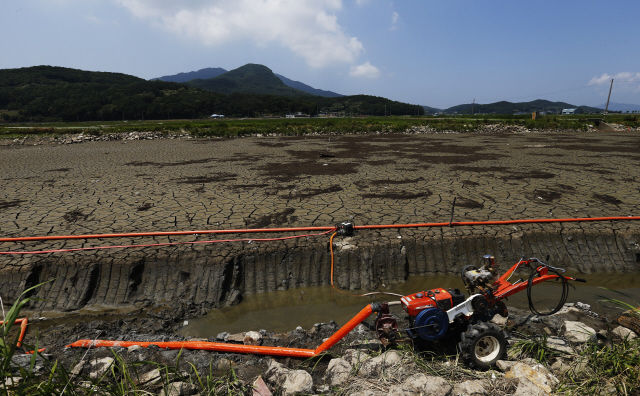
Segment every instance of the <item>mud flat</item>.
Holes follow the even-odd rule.
[[[192,139],[96,142],[68,145],[0,146],[0,234],[5,237],[254,228],[328,226],[347,220],[359,225],[450,222],[452,200],[457,197],[454,221],[627,216],[640,216],[640,136],[634,131],[600,132],[476,133],[275,137],[200,140]],[[9,302],[27,287],[54,278],[31,295],[44,300],[32,303],[28,309],[40,314],[60,312],[97,313],[138,312],[169,319],[202,315],[212,308],[235,304],[244,295],[330,283],[328,235],[273,242],[256,242],[260,237],[273,238],[275,234],[251,235],[251,241],[94,250],[34,255],[0,255],[0,294]],[[335,281],[341,288],[370,290],[417,275],[458,273],[462,265],[477,264],[483,254],[494,254],[500,263],[510,263],[522,256],[552,257],[549,263],[581,273],[640,273],[640,221],[602,222],[362,231],[350,238],[336,237]],[[69,249],[93,246],[190,242],[217,238],[196,236],[0,243],[0,251]]]

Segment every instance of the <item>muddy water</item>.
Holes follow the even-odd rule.
[[[300,326],[305,329],[311,328],[314,324],[334,320],[340,325],[345,323],[367,304],[376,301],[395,301],[399,298],[391,295],[370,297],[351,297],[338,292],[327,286],[293,289],[246,296],[239,305],[210,311],[205,317],[189,320],[189,324],[180,330],[180,334],[193,337],[212,337],[221,332],[235,333],[252,330],[266,329],[270,331],[285,332]],[[622,300],[633,304],[633,300],[640,302],[640,274],[611,275],[607,274],[587,275],[567,272],[568,276],[585,279],[587,283],[572,282],[575,287],[570,288],[567,302],[582,302],[591,305],[593,311],[602,314],[610,313],[616,310],[612,305],[601,301],[603,297]],[[459,277],[448,275],[431,276],[409,277],[406,282],[385,286],[381,291],[404,295],[439,287],[465,289]],[[532,291],[532,300],[536,309],[541,312],[548,311],[556,306],[561,294],[561,287],[554,282],[547,282],[534,287]],[[529,309],[526,290],[508,298],[506,302],[508,306],[524,309]],[[628,298],[620,294],[603,288],[612,289],[626,294]]]

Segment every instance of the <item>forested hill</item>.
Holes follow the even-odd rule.
[[[207,79],[197,79],[189,81],[187,84],[210,91],[227,94],[240,93],[266,94],[279,96],[300,97],[309,96],[309,94],[297,89],[288,86],[267,67],[259,64],[248,64],[213,78]]]
[[[173,82],[187,82],[191,80],[198,79],[208,79],[216,77],[227,72],[227,70],[220,68],[206,68],[196,71],[179,73],[174,75],[168,75],[153,79],[151,80],[159,80]]]
[[[137,77],[120,73],[86,71],[62,67],[44,66],[35,66],[33,67],[14,69],[0,69],[0,87],[5,87],[45,85],[76,84],[82,83],[93,84],[120,85],[146,81]]]
[[[602,109],[586,106],[578,106],[563,102],[553,102],[546,100],[539,99],[534,101],[526,102],[514,103],[506,101],[502,101],[489,104],[465,104],[454,106],[444,110],[448,114],[471,114],[473,110],[473,114],[512,114],[520,112],[525,113],[531,113],[537,111],[543,111],[556,113],[560,113],[563,109],[572,108],[579,108],[586,113],[603,111]]]
[[[125,74],[83,71],[74,69],[48,66],[37,66],[28,68],[0,70],[0,122],[47,121],[92,121],[154,119],[204,118],[214,113],[223,114],[229,117],[283,116],[289,112],[301,112],[312,115],[322,112],[339,112],[355,115],[383,115],[385,111],[390,115],[418,114],[419,106],[389,100],[384,98],[362,95],[330,98],[308,95],[297,97],[236,93],[229,95],[207,91],[184,84],[157,80],[149,81]]]

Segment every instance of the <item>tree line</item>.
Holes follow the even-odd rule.
[[[205,118],[215,113],[231,117],[283,116],[288,113],[304,113],[312,116],[322,112],[337,112],[355,115],[422,115],[425,111],[419,106],[393,101],[379,97],[362,95],[331,98],[310,95],[296,98],[272,95],[244,93],[223,94],[207,91],[183,84],[157,80],[150,81],[117,73],[92,72],[49,66],[40,66],[31,68],[0,70],[0,118],[7,122],[84,121],[113,121],[117,120]]]

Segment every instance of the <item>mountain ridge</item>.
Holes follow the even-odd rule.
[[[189,72],[182,72],[177,74],[164,76],[152,79],[150,81],[157,80],[170,82],[187,83],[193,80],[208,80],[228,73],[229,71],[219,67],[211,68],[212,67]],[[280,74],[274,73],[286,86],[305,92],[311,95],[315,95],[325,97],[341,97],[345,95],[330,91],[315,88],[301,82],[290,79]],[[207,85],[201,81],[197,81],[195,85],[203,84]],[[232,85],[227,84],[227,88],[219,88],[224,90]]]
[[[263,65],[255,64],[250,63],[210,79],[197,79],[186,82],[186,84],[205,90],[215,92],[226,94],[242,93],[263,94],[292,97],[308,96],[310,94],[288,86],[267,67]]]

